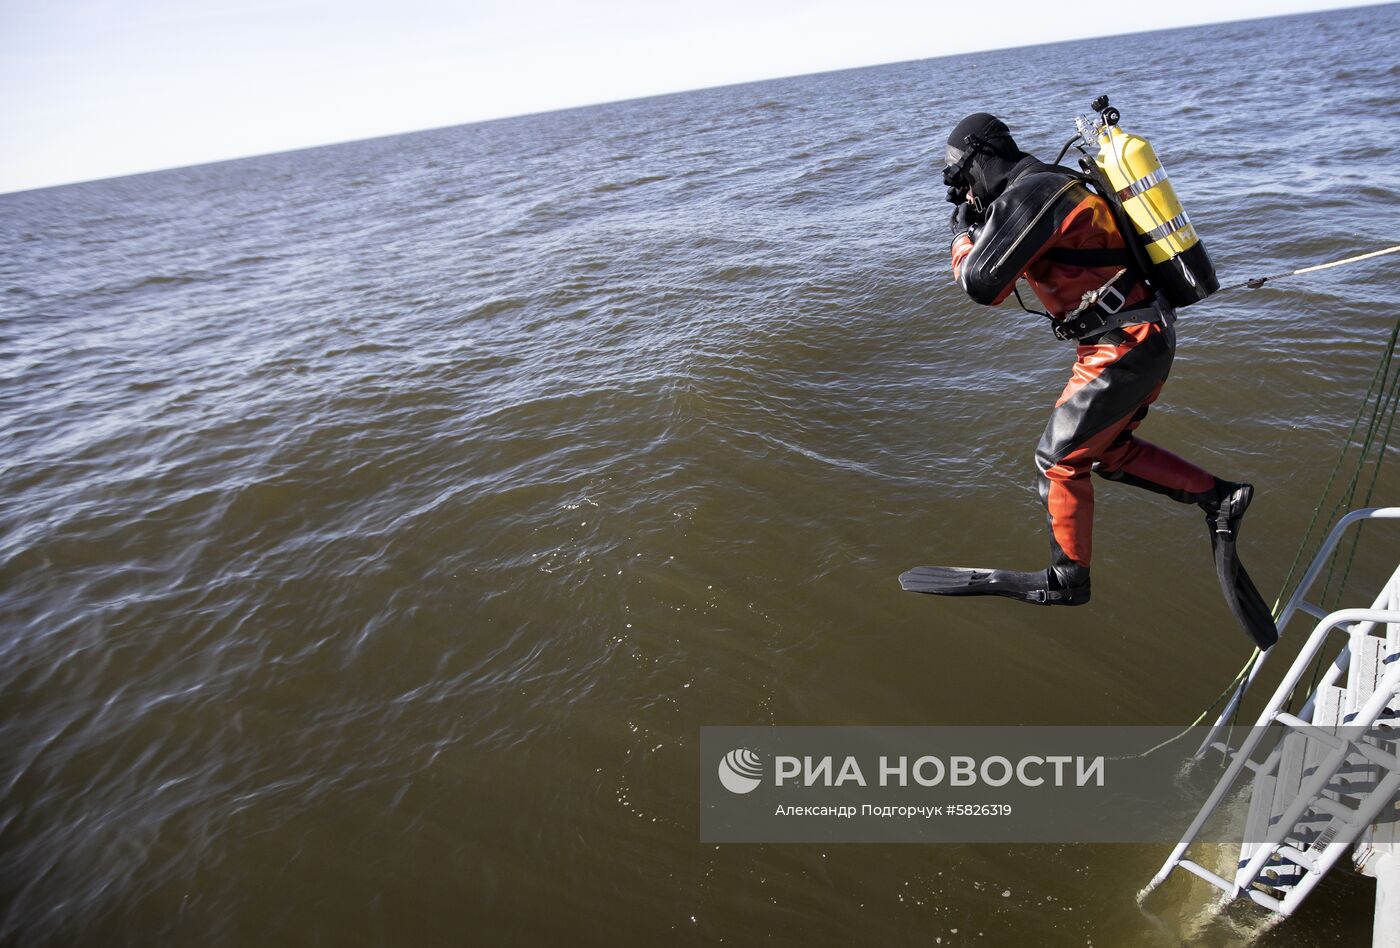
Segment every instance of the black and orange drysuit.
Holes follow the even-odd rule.
[[[1090,471],[1192,503],[1210,502],[1218,486],[1212,474],[1166,450],[1137,438],[1135,432],[1168,377],[1175,350],[1174,314],[1147,284],[1130,276],[1135,271],[1108,204],[1071,173],[1028,156],[1011,167],[1004,190],[986,207],[983,222],[953,240],[952,265],[955,278],[975,302],[992,305],[1005,301],[1022,275],[1053,318],[1061,323],[1081,306],[1084,295],[1114,282],[1108,299],[1116,308],[1113,328],[1078,339],[1077,358],[1067,385],[1060,396],[1036,452],[1040,494],[1049,514],[1053,567],[1089,566],[1092,554],[1093,488]]]

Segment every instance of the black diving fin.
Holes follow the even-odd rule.
[[[1006,570],[950,567],[916,567],[900,575],[899,580],[902,590],[927,594],[955,596],[999,596],[1031,603],[1054,605],[1082,605],[1090,600],[1090,587],[1088,570],[1074,565],[1065,571],[1067,575],[1062,579],[1053,568],[1034,572],[1023,572]]]
[[[1207,509],[1206,517],[1218,579],[1227,605],[1246,632],[1262,652],[1277,643],[1279,634],[1270,609],[1258,591],[1238,557],[1237,544],[1242,518],[1252,500],[1254,491],[1251,484],[1230,484],[1216,509]]]

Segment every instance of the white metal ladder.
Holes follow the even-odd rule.
[[[1219,888],[1230,901],[1246,894],[1252,901],[1284,916],[1291,914],[1328,870],[1365,834],[1355,861],[1375,872],[1400,873],[1400,850],[1395,849],[1397,812],[1390,805],[1400,787],[1400,762],[1396,755],[1400,717],[1400,565],[1395,570],[1370,609],[1345,609],[1328,614],[1304,598],[1348,527],[1369,519],[1400,519],[1400,508],[1377,508],[1350,512],[1333,528],[1277,621],[1281,632],[1298,611],[1321,619],[1238,750],[1215,740],[1254,679],[1267,653],[1260,656],[1195,754],[1198,758],[1214,747],[1231,757],[1230,765],[1168,859],[1139,897],[1147,896],[1179,866]],[[1252,772],[1252,795],[1235,876],[1232,882],[1186,857],[1187,850],[1245,770]],[[1297,686],[1334,631],[1345,630],[1349,638],[1297,716],[1285,710]],[[1284,725],[1285,735],[1261,762],[1252,759],[1272,725]],[[1377,917],[1377,944],[1382,944],[1382,919]],[[1397,912],[1398,887],[1389,908]]]

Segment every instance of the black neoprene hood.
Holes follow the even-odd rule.
[[[963,118],[953,129],[948,136],[944,167],[953,165],[962,158],[970,146],[970,139],[979,140],[991,146],[1000,139],[1004,139],[1014,150],[1016,146],[1005,123],[990,113],[978,112]]]
[[[970,115],[959,122],[949,135],[945,155],[945,168],[957,163],[974,147],[976,152],[963,170],[974,195],[985,205],[996,199],[1005,188],[1017,163],[1030,156],[1020,150],[1005,123],[990,113],[978,112]]]

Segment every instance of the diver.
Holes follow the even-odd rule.
[[[903,589],[939,595],[992,595],[1048,605],[1079,605],[1089,602],[1094,490],[1090,474],[1155,492],[1204,510],[1221,585],[1232,611],[1261,650],[1272,646],[1278,635],[1270,611],[1239,561],[1236,548],[1242,518],[1254,495],[1251,484],[1224,480],[1162,448],[1139,439],[1136,433],[1168,376],[1175,352],[1175,310],[1136,264],[1108,202],[1088,186],[1088,176],[1040,160],[1018,148],[1006,124],[989,113],[976,113],[960,121],[948,137],[943,174],[952,211],[952,270],[955,281],[979,304],[998,305],[1011,295],[1022,276],[1047,309],[1056,337],[1077,343],[1077,357],[1068,383],[1059,397],[1036,452],[1039,494],[1048,512],[1051,555],[1049,568],[1033,572],[922,566],[900,576]]]

